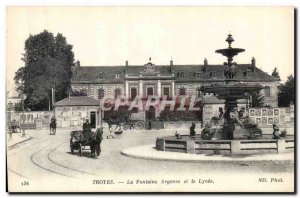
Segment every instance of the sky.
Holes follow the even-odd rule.
[[[127,59],[131,65],[145,65],[151,56],[152,63],[159,65],[167,65],[172,58],[174,64],[203,64],[203,59],[207,58],[209,64],[221,64],[226,61],[225,57],[215,53],[216,49],[228,47],[225,41],[229,31],[235,40],[233,47],[245,48],[245,52],[238,55],[233,60],[239,64],[250,64],[252,57],[256,57],[256,66],[271,74],[273,69],[277,67],[282,80],[285,81],[287,76],[294,73],[294,11],[292,7],[7,7],[6,17],[6,44],[7,90],[14,90],[13,77],[18,68],[25,65],[21,59],[24,52],[24,44],[29,35],[34,35],[46,30],[54,34],[61,33],[67,38],[67,43],[72,44],[76,60],[80,60],[82,66],[105,66],[124,65]]]

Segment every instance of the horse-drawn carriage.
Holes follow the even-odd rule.
[[[82,151],[85,150],[91,150],[91,157],[95,157],[95,155],[99,156],[101,152],[101,148],[100,145],[103,138],[102,139],[103,132],[101,129],[97,129],[96,132],[79,130],[77,131],[72,131],[70,135],[71,135],[70,142],[70,149],[72,154],[74,154],[74,150],[78,150],[80,156],[82,156]]]

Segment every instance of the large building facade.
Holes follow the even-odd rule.
[[[172,59],[169,65],[156,65],[152,63],[150,58],[148,63],[141,65],[130,65],[127,60],[123,66],[81,66],[79,61],[73,66],[72,71],[73,75],[71,83],[73,92],[81,92],[92,98],[100,101],[104,96],[117,97],[121,95],[133,100],[137,95],[141,98],[146,98],[149,96],[154,95],[161,98],[165,96],[170,99],[182,96],[190,97],[195,96],[199,97],[201,94],[198,89],[202,86],[217,83],[224,83],[224,65],[210,65],[205,58],[203,64],[195,65],[174,65]],[[254,57],[249,64],[240,64],[237,66],[236,79],[242,83],[256,84],[258,83],[265,87],[260,91],[264,97],[264,102],[266,106],[277,107],[278,103],[277,98],[277,92],[278,80],[256,67]],[[155,107],[155,109],[150,111],[139,111],[132,115],[137,119],[144,120],[156,118],[160,115],[161,109]],[[202,103],[205,103],[218,106],[223,103],[213,96],[202,96]],[[251,105],[251,96],[249,100],[241,100],[240,103]],[[202,116],[198,117],[201,121]]]

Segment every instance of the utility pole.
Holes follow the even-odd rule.
[[[53,88],[52,86],[52,103],[53,115],[55,119],[55,84]]]

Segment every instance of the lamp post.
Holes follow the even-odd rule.
[[[25,136],[26,135],[25,132],[25,126],[24,111],[24,81],[22,81],[22,93],[21,98],[22,112],[22,126],[23,124],[21,131],[21,136]]]
[[[13,104],[10,100],[8,104],[9,114],[9,121],[11,124],[12,118],[11,120],[12,112],[12,106]]]
[[[11,113],[12,105],[13,104],[10,100],[8,104],[9,112],[9,126],[8,124],[9,132],[9,140],[12,140],[12,133],[13,132],[11,120],[12,111]]]

